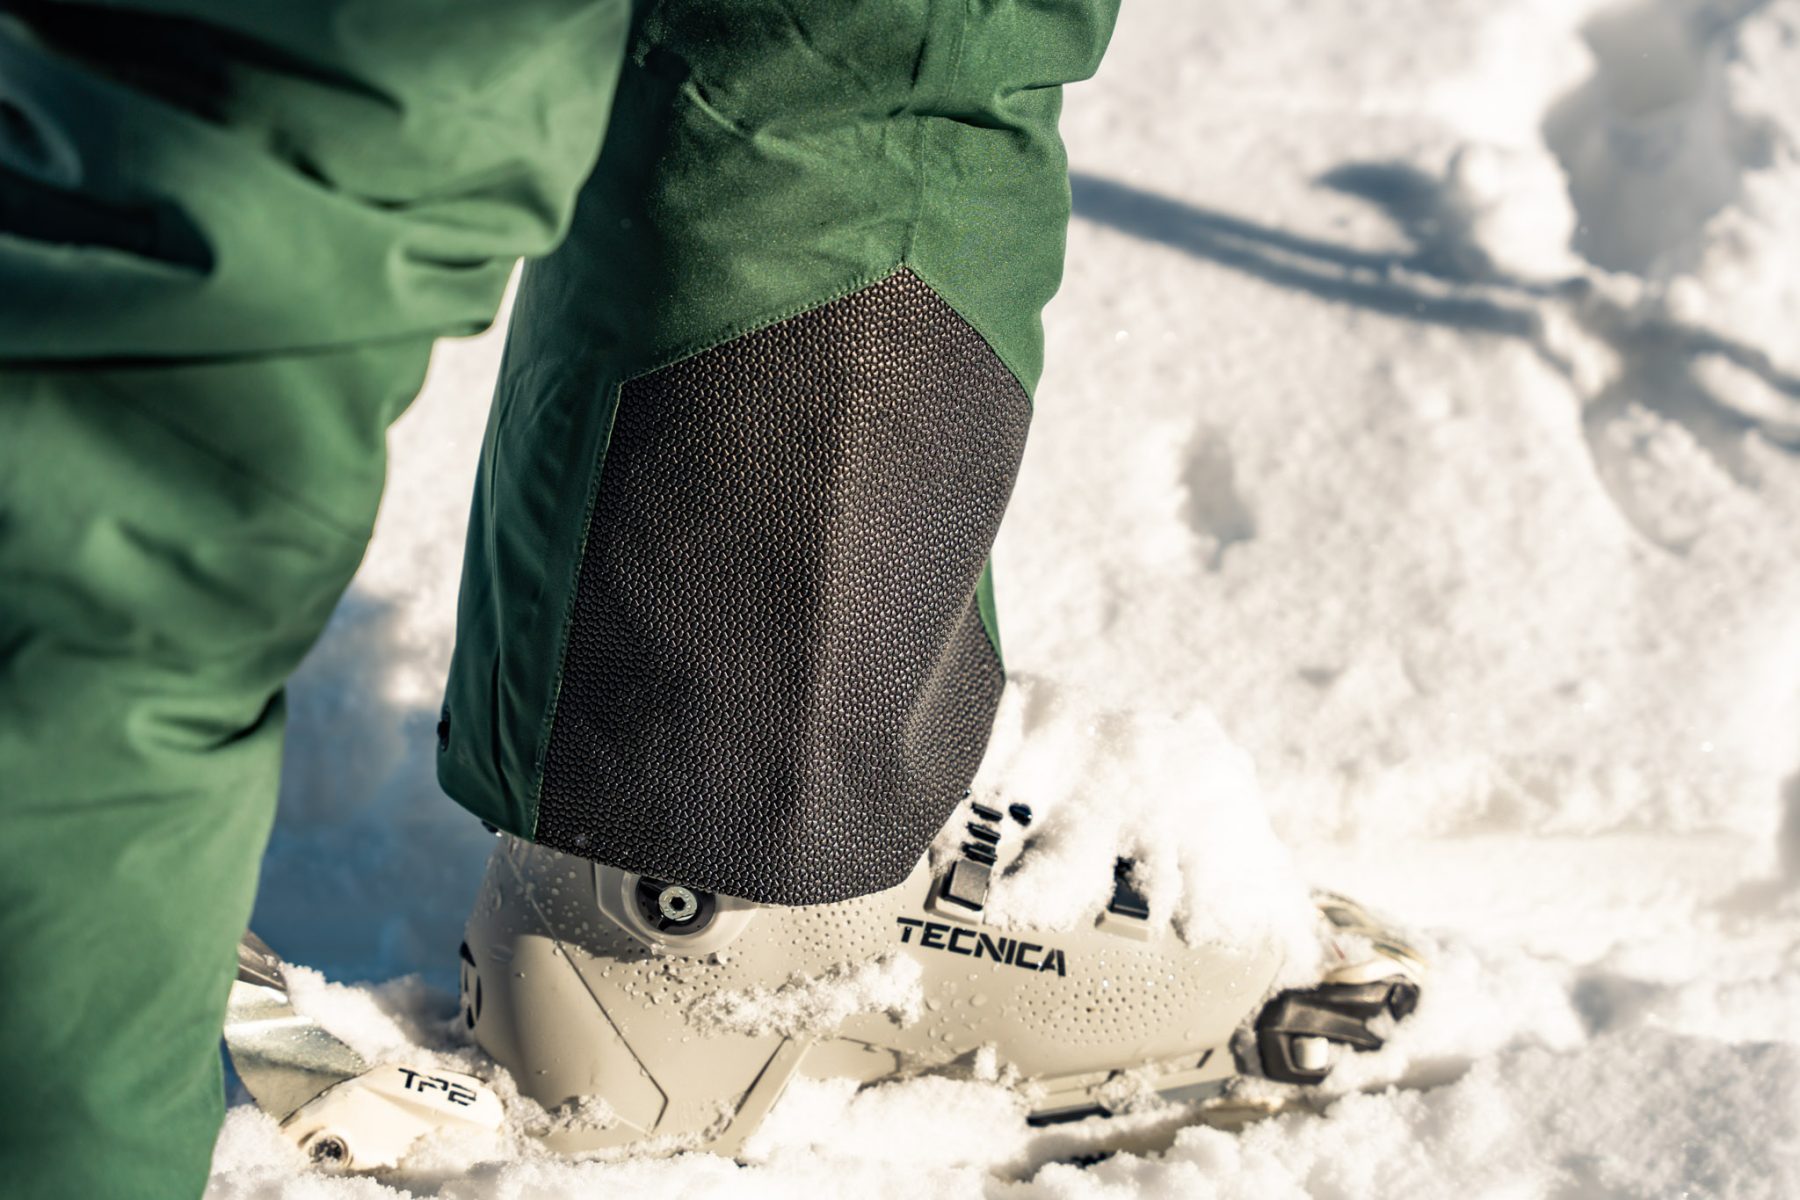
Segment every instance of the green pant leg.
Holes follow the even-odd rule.
[[[200,1192],[222,1103],[217,1039],[237,938],[248,918],[279,776],[282,680],[319,632],[361,557],[382,479],[384,423],[402,407],[424,363],[424,346],[321,357],[297,371],[291,363],[119,372],[0,372],[0,781],[0,1072],[15,1084],[0,1101],[0,1164],[9,1197],[181,1197]],[[242,421],[244,393],[276,386],[255,423]],[[209,424],[204,443],[188,422]]]
[[[654,6],[634,41],[608,140],[564,246],[525,273],[487,440],[467,554],[440,778],[451,795],[498,826],[557,848],[664,879],[772,903],[818,903],[876,890],[901,880],[961,796],[984,749],[1002,678],[984,565],[1017,465],[1042,356],[1039,313],[1059,284],[1070,197],[1058,125],[1062,85],[1094,71],[1116,15],[1114,0],[815,0],[799,3],[669,0]]]
[[[624,0],[326,0],[310,5],[242,5],[193,0],[132,0],[103,7],[20,0],[0,19],[0,465],[0,1012],[0,1070],[11,1083],[0,1103],[0,1178],[9,1197],[179,1198],[200,1193],[221,1108],[217,1038],[235,941],[247,917],[278,775],[282,683],[319,631],[361,556],[383,477],[385,428],[418,388],[433,335],[474,330],[489,320],[514,260],[554,244],[599,145],[630,13]]]

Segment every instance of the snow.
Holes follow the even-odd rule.
[[[1047,315],[1049,363],[1027,460],[996,558],[1009,663],[1017,677],[981,787],[1041,812],[1045,860],[1075,870],[1133,853],[1154,898],[1196,939],[1290,930],[1298,879],[1348,893],[1422,931],[1436,965],[1423,1005],[1389,1048],[1340,1070],[1339,1087],[1404,1084],[1224,1134],[1145,1111],[1113,1122],[1143,1144],[1094,1166],[1068,1164],[1107,1130],[1027,1128],[1016,1096],[983,1078],[923,1080],[851,1094],[841,1083],[797,1084],[735,1165],[704,1155],[566,1163],[514,1135],[485,1158],[441,1154],[386,1182],[312,1174],[252,1107],[235,1106],[219,1142],[210,1198],[651,1196],[1240,1197],[1784,1197],[1800,1194],[1800,543],[1800,272],[1800,0],[1365,0],[1133,0],[1099,79],[1070,91],[1067,118],[1077,209],[1065,288]],[[490,838],[434,790],[431,730],[449,649],[462,520],[500,339],[443,346],[424,397],[395,431],[393,479],[368,563],[293,689],[290,762],[256,925],[274,947],[354,987],[303,976],[301,1001],[364,1050],[471,1061],[449,1030],[456,944]],[[1048,886],[1048,866],[998,898],[1017,915],[1080,917],[1100,893]]]
[[[779,988],[713,992],[700,998],[689,1012],[698,1027],[761,1036],[776,1033],[789,1037],[807,1033],[827,1034],[853,1015],[882,1012],[903,1025],[918,1019],[926,1003],[918,960],[893,953],[859,964],[848,964],[818,977],[796,976]]]
[[[1286,846],[1275,837],[1262,803],[1252,762],[1206,710],[1175,714],[1109,709],[1088,696],[1037,676],[1014,670],[974,792],[976,799],[1001,812],[1021,803],[1032,811],[1028,851],[1022,839],[1007,839],[998,847],[1000,875],[991,890],[983,918],[1002,926],[1068,928],[1097,919],[1112,895],[1114,862],[1122,855],[1134,860],[1133,882],[1149,902],[1155,923],[1173,922],[1189,943],[1276,941],[1284,947],[1293,977],[1315,979],[1319,948],[1316,912]],[[954,824],[939,837],[939,850],[952,850],[964,840]]]

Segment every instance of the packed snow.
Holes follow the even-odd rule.
[[[1425,1001],[1386,1049],[1340,1068],[1334,1104],[1224,1133],[1151,1108],[1114,1119],[1141,1148],[1079,1166],[1099,1122],[1033,1130],[1001,1067],[868,1089],[801,1080],[735,1163],[703,1154],[567,1162],[535,1148],[528,1114],[491,1147],[425,1146],[405,1173],[377,1181],[315,1173],[240,1094],[218,1144],[210,1198],[583,1197],[1468,1197],[1472,1200],[1800,1196],[1800,339],[1800,0],[1363,0],[1131,0],[1098,80],[1070,89],[1066,119],[1076,210],[1065,288],[1047,315],[1049,362],[1025,467],[996,555],[1006,648],[1015,681],[979,786],[1042,813],[1041,870],[1025,863],[995,900],[1018,919],[1078,920],[1098,908],[1113,854],[1134,854],[1152,900],[1192,938],[1293,937],[1302,880],[1355,896],[1415,930],[1435,962]],[[462,523],[500,341],[493,335],[440,348],[425,395],[395,430],[393,476],[375,543],[350,595],[293,687],[289,766],[255,926],[301,970],[297,1000],[367,1054],[482,1067],[452,1030],[455,947],[491,838],[435,790],[431,731],[450,646]],[[845,998],[803,982],[720,1009],[728,1019],[812,1022]],[[906,982],[878,965],[852,989],[877,1006],[905,1004]]]

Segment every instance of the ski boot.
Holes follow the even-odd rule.
[[[1109,1113],[1127,1093],[1216,1106],[1220,1124],[1237,1124],[1272,1107],[1266,1099],[1245,1107],[1227,1093],[1243,1075],[1308,1086],[1325,1080],[1338,1053],[1380,1047],[1382,1018],[1403,1018],[1416,1003],[1422,966],[1418,954],[1341,897],[1320,897],[1320,912],[1365,954],[1335,962],[1317,986],[1278,991],[1279,950],[1189,945],[1152,916],[1121,861],[1110,904],[1091,927],[1041,932],[990,925],[982,914],[1009,817],[973,802],[952,819],[967,822],[972,839],[937,869],[924,857],[908,879],[888,891],[834,904],[788,908],[764,906],[644,877],[509,838],[494,853],[462,946],[462,1019],[482,1048],[510,1071],[521,1093],[577,1119],[555,1121],[541,1134],[551,1148],[572,1153],[632,1145],[733,1154],[795,1076],[878,1081],[933,1071],[969,1071],[985,1049],[1027,1098],[1034,1124]]]

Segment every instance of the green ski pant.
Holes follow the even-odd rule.
[[[703,364],[698,385],[655,373],[905,272],[903,289],[872,292],[849,328],[893,331],[893,295],[995,392],[1036,384],[1039,312],[1059,274],[1068,187],[1055,129],[1059,84],[1091,73],[1113,21],[1108,0],[632,4],[629,0],[318,0],[302,6],[196,0],[0,0],[0,1080],[0,1187],[9,1197],[188,1198],[202,1191],[222,1103],[217,1041],[236,940],[249,915],[278,780],[284,681],[317,636],[363,554],[382,486],[386,429],[418,389],[433,339],[485,327],[515,261],[564,248],[526,281],[484,460],[450,698],[458,717],[442,777],[459,802],[531,836],[547,756],[577,781],[590,758],[574,716],[544,745],[586,578],[607,580],[588,517],[610,502],[599,469],[633,378],[678,409],[767,361],[763,342]],[[991,597],[973,583],[992,531],[984,526],[944,562],[991,637]],[[621,464],[657,462],[653,429]],[[653,471],[625,508],[654,508]],[[825,374],[841,383],[854,352],[833,357]],[[984,344],[1010,376],[998,381],[980,359]]]

